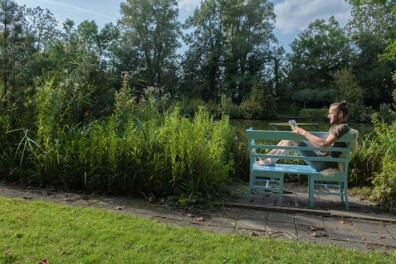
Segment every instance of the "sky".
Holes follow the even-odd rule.
[[[350,13],[351,9],[349,5],[343,0],[269,0],[275,4],[274,10],[276,15],[276,19],[274,32],[279,42],[287,51],[290,50],[289,45],[298,35],[302,31],[312,22],[316,19],[323,19],[328,20],[329,17],[333,15],[343,27],[351,17]],[[48,9],[54,16],[57,20],[60,27],[67,18],[74,20],[76,26],[85,20],[94,20],[100,28],[110,22],[116,23],[121,18],[120,13],[120,3],[127,0],[13,0],[19,5],[25,5],[33,8],[39,6],[44,9]],[[179,19],[182,23],[188,16],[192,15],[194,10],[202,0],[178,0],[179,8]]]

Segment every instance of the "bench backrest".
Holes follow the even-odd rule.
[[[281,140],[306,141],[307,140],[304,136],[288,131],[260,130],[254,130],[250,128],[246,130],[247,134],[251,169],[257,158],[278,158],[286,160],[308,160],[317,161],[338,162],[340,170],[347,173],[351,150],[355,136],[355,134],[351,132],[347,133],[336,141],[347,143],[345,148],[330,147],[326,148],[318,147],[290,146],[277,146],[278,142]],[[273,149],[287,149],[290,151],[303,150],[307,150],[327,152],[331,151],[334,152],[341,152],[340,157],[334,158],[329,156],[323,157],[312,157],[296,155],[279,156],[275,155],[265,154],[267,151]],[[309,132],[312,134],[324,139],[328,137],[329,132]]]

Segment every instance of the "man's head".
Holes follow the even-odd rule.
[[[342,123],[347,120],[350,111],[349,110],[348,103],[344,100],[340,102],[336,102],[330,105],[328,117],[330,122],[330,124],[338,124]]]

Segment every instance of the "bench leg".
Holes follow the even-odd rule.
[[[251,175],[250,176],[249,184],[248,197],[248,201],[251,202],[252,200],[253,184],[254,186],[255,181],[255,177]]]
[[[283,189],[284,175],[281,175],[279,178],[279,183],[278,198],[279,206],[282,206],[282,201]]]
[[[310,208],[313,208],[314,206],[314,183],[315,181],[314,176],[310,175],[308,175],[309,183],[309,204]]]
[[[343,184],[343,188],[345,199],[345,206],[346,210],[349,210],[348,197],[348,185],[346,180]]]
[[[342,204],[344,204],[344,203],[345,187],[343,182],[340,182],[339,186],[341,201]]]

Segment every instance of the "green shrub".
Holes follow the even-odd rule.
[[[302,109],[299,114],[302,119],[306,121],[322,121],[327,119],[328,111],[328,109],[326,108],[322,108],[318,109]]]
[[[252,90],[250,96],[246,99],[240,104],[240,108],[242,115],[245,119],[269,119],[275,117],[275,109],[276,107],[275,100],[269,88],[257,81],[253,85]]]
[[[374,117],[373,120],[375,130],[378,142],[382,157],[382,163],[379,171],[373,180],[374,187],[374,191],[371,198],[379,202],[384,206],[390,209],[390,210],[394,210],[396,206],[396,137],[396,119],[390,126],[382,120],[380,120]]]
[[[243,117],[246,119],[262,119],[263,117],[263,107],[259,101],[249,99],[244,101],[243,101],[240,106],[240,108],[243,114]]]
[[[378,112],[376,113],[374,118],[383,120],[386,123],[392,123],[396,118],[396,112],[394,111],[393,110],[391,105],[383,103],[384,104],[381,104]]]
[[[366,135],[360,140],[358,149],[353,152],[351,158],[349,166],[350,171],[348,179],[350,187],[355,187],[368,186],[372,185],[371,181],[381,166],[383,154],[381,150],[382,150],[374,133]]]
[[[130,115],[121,119],[116,115],[99,121],[92,122],[88,125],[74,125],[61,127],[56,123],[52,126],[43,121],[38,124],[43,127],[37,135],[31,134],[34,139],[27,136],[21,141],[21,146],[27,145],[27,148],[17,148],[15,156],[9,157],[21,160],[21,171],[18,172],[23,183],[44,185],[48,185],[64,189],[82,190],[151,196],[177,195],[183,197],[198,196],[212,199],[223,194],[225,185],[233,171],[232,147],[233,131],[226,116],[218,121],[214,121],[207,110],[201,108],[191,120],[181,116],[179,109],[175,109],[155,119],[147,120],[139,120],[135,115]],[[48,115],[49,120],[54,120],[52,115]]]

